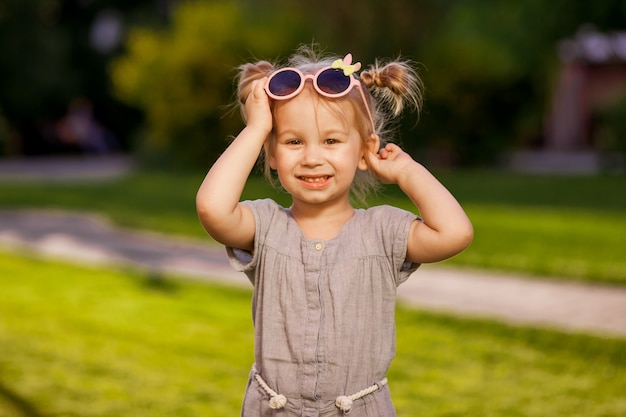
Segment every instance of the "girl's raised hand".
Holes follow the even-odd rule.
[[[272,116],[269,103],[269,98],[264,89],[267,77],[260,79],[252,82],[251,91],[246,100],[245,106],[246,120],[246,126],[252,128],[257,128],[268,134],[272,128]]]
[[[413,201],[420,213],[421,221],[413,222],[409,234],[406,259],[416,263],[437,262],[448,258],[460,252],[469,245],[473,237],[473,229],[471,223],[461,207],[452,195],[430,172],[395,144],[388,144],[376,154],[367,151],[365,157],[370,170],[381,182],[397,184],[408,197]]]
[[[386,184],[398,184],[402,175],[410,175],[411,168],[415,167],[416,163],[411,156],[402,150],[398,145],[392,144],[388,144],[376,154],[370,152],[366,152],[366,161],[371,172],[382,182]]]

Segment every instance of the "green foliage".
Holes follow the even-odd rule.
[[[85,99],[91,103],[97,120],[115,135],[122,148],[126,148],[126,133],[136,125],[138,117],[135,110],[129,109],[111,97],[106,65],[112,54],[95,50],[91,43],[91,33],[92,25],[101,12],[113,10],[124,18],[124,22],[130,24],[138,19],[132,13],[140,15],[146,21],[146,3],[154,11],[154,2],[150,0],[134,0],[130,2],[121,0],[80,1],[68,0],[1,0],[0,5],[0,111],[5,118],[9,135],[4,144],[0,143],[0,151],[10,155],[33,155],[78,151],[77,147],[61,140],[55,130],[57,123],[67,112],[69,104],[77,99]]]
[[[236,134],[241,124],[238,118],[229,114],[224,106],[233,101],[233,86],[234,68],[244,63],[251,51],[266,57],[274,54],[282,47],[280,39],[289,39],[290,32],[298,25],[296,18],[277,12],[269,20],[246,14],[245,9],[232,2],[210,2],[188,1],[179,4],[174,11],[170,27],[164,31],[139,27],[131,30],[126,41],[127,52],[112,63],[111,72],[114,88],[120,99],[143,110],[147,119],[141,151],[150,158],[182,164],[199,163],[206,165],[208,159],[215,157],[225,146],[227,136]]]
[[[28,153],[28,144],[43,151],[51,146],[43,140],[42,128],[62,116],[72,98],[85,97],[92,101],[97,118],[114,131],[126,147],[128,132],[136,126],[139,112],[145,117],[145,128],[136,135],[135,147],[158,164],[200,162],[205,165],[227,144],[226,139],[241,128],[239,118],[224,107],[232,102],[233,68],[255,56],[261,59],[284,57],[299,44],[314,41],[336,53],[350,52],[366,66],[376,58],[402,55],[419,62],[426,87],[425,108],[416,129],[416,118],[408,114],[400,126],[403,145],[415,155],[433,149],[455,163],[488,164],[504,149],[541,143],[544,119],[559,64],[555,46],[561,39],[573,36],[582,24],[591,24],[601,31],[623,30],[626,5],[622,0],[589,1],[495,0],[363,0],[359,2],[266,0],[262,2],[247,0],[155,2],[151,0],[101,0],[97,1],[41,0],[1,0],[0,5],[0,107],[11,135],[11,152]],[[108,65],[115,53],[101,54],[89,45],[89,30],[99,12],[116,9],[129,29],[125,52]],[[614,133],[599,132],[601,148],[610,140]],[[154,4],[173,4],[171,15]],[[134,108],[122,105],[117,98]]]
[[[12,144],[10,129],[8,123],[4,117],[0,107],[0,157],[11,153]]]
[[[59,2],[52,0],[34,0],[27,2],[19,0],[3,0],[0,4],[0,106],[8,120],[14,127],[23,127],[24,124],[31,123],[58,107],[76,93],[80,76],[79,72],[70,65],[70,39],[66,30],[56,24],[59,13]]]
[[[511,2],[470,1],[452,3],[437,27],[433,28],[432,38],[423,47],[421,56],[429,70],[425,74],[430,100],[429,114],[423,119],[427,137],[424,141],[433,148],[451,154],[449,157],[458,162],[476,164],[491,164],[502,151],[515,145],[536,141],[541,134],[544,104],[551,93],[547,77],[556,66],[555,45],[559,37],[570,35],[566,30],[556,34],[548,28],[542,28],[541,39],[536,38],[537,27],[530,31],[514,29],[525,26],[550,10],[550,5],[533,1]],[[442,120],[455,120],[455,123],[442,123]]]
[[[557,53],[557,42],[574,35],[582,24],[594,24],[600,31],[623,30],[626,5],[622,0],[610,0],[599,2],[586,2],[527,0],[513,1],[499,0],[389,0],[384,2],[363,0],[358,8],[350,7],[345,3],[328,0],[322,0],[306,5],[311,15],[319,16],[322,12],[335,17],[340,24],[322,24],[315,28],[317,40],[339,51],[350,50],[367,65],[375,56],[390,57],[401,54],[421,63],[425,87],[425,106],[418,125],[413,117],[407,117],[401,132],[403,145],[416,155],[428,149],[454,163],[485,165],[493,163],[503,150],[541,143],[545,116],[552,92],[555,74],[560,68]]]
[[[0,304],[0,415],[9,417],[68,415],[83,417],[126,416],[230,417],[238,414],[253,356],[253,341],[249,290],[194,283],[126,271],[111,271],[67,265],[0,253],[0,284],[4,301]],[[394,401],[400,416],[494,416],[537,417],[552,416],[584,417],[625,416],[626,341],[504,325],[488,321],[468,320],[398,308],[397,317],[398,354],[388,375]]]
[[[626,12],[623,0],[615,0],[598,3],[582,2],[528,0],[513,2],[502,0],[451,1],[445,14],[429,34],[429,40],[421,45],[421,56],[429,70],[425,75],[431,102],[430,112],[434,117],[424,117],[424,126],[429,146],[452,152],[460,162],[479,164],[493,163],[501,151],[517,146],[531,146],[541,143],[544,119],[553,89],[553,79],[560,66],[557,54],[557,43],[566,38],[573,36],[582,24],[594,24],[601,30],[623,29],[623,21],[616,17]],[[454,123],[441,122],[455,119]]]
[[[594,116],[594,135],[593,139],[598,147],[606,151],[613,152],[621,152],[623,156],[626,156],[626,99],[625,99],[607,108],[597,112]]]

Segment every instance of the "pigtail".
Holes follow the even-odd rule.
[[[245,103],[252,89],[252,85],[253,81],[261,79],[271,74],[275,69],[275,65],[266,61],[258,61],[260,62],[244,64],[238,68],[239,72],[236,78],[237,88],[237,102],[239,105],[242,115],[245,121]]]
[[[372,93],[384,107],[388,109],[393,116],[397,116],[403,111],[406,106],[412,107],[419,112],[422,108],[423,98],[422,94],[423,88],[422,81],[415,69],[406,61],[402,61],[398,60],[384,64],[378,61],[368,69],[361,72],[359,77],[363,83]]]

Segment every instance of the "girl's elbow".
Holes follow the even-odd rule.
[[[427,257],[422,262],[427,263],[444,261],[457,255],[464,251],[471,243],[473,239],[473,228],[471,227],[455,228],[454,230],[440,236],[440,244],[431,257]]]
[[[215,207],[210,204],[208,199],[202,198],[199,194],[196,198],[196,210],[198,218],[203,226],[207,232],[211,235],[216,223],[218,223],[218,218],[216,215],[217,211]]]
[[[220,215],[223,211],[222,205],[218,203],[219,199],[216,198],[212,195],[202,190],[200,190],[196,195],[195,203],[196,207],[196,211],[201,221],[217,221]]]
[[[474,230],[472,224],[468,221],[466,224],[458,228],[456,232],[455,245],[458,249],[458,254],[464,250],[469,247],[473,240],[474,236]]]
[[[208,200],[204,195],[201,188],[196,194],[195,201],[196,209],[199,215],[203,212],[207,211],[207,204]]]

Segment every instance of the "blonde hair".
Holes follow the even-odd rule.
[[[420,112],[423,102],[423,84],[412,62],[398,58],[394,60],[384,61],[376,60],[374,64],[360,72],[359,77],[364,95],[375,125],[375,132],[369,132],[361,128],[361,136],[365,142],[370,133],[378,134],[382,146],[390,141],[394,130],[390,123],[407,108]],[[266,77],[282,67],[294,67],[306,74],[313,73],[322,68],[328,66],[341,57],[323,55],[315,45],[311,46],[306,45],[297,49],[284,66],[262,60],[255,63],[247,63],[239,67],[236,79],[238,104],[243,120],[246,121],[245,103],[250,93],[253,81]],[[367,126],[371,124],[359,92],[351,91],[347,95],[337,99],[330,99],[320,96],[323,102],[330,101],[349,104],[353,107],[358,126]],[[365,196],[377,188],[378,183],[369,172],[358,171],[351,190],[352,196],[364,204]],[[260,160],[265,176],[271,183],[276,184],[263,151]],[[273,131],[268,137],[268,142],[272,143]]]

